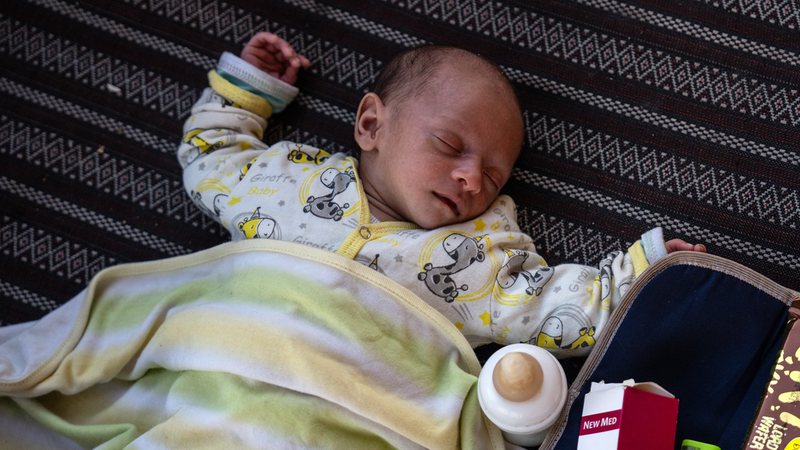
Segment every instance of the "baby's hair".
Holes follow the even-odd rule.
[[[513,85],[509,79],[499,66],[487,58],[467,50],[457,47],[438,45],[422,45],[405,50],[398,54],[389,61],[374,82],[373,92],[377,94],[385,104],[412,98],[417,94],[425,91],[435,79],[435,74],[442,64],[452,61],[460,62],[465,60],[471,63],[477,63],[479,67],[496,76],[497,80],[508,88],[518,108],[520,107]]]

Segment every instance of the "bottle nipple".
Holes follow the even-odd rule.
[[[532,356],[526,353],[518,352],[509,352],[498,361],[493,372],[493,384],[499,395],[510,401],[521,402],[530,399],[540,390],[543,380],[543,372],[540,363]]]

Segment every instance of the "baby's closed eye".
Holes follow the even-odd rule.
[[[490,172],[488,171],[484,171],[484,176],[496,190],[500,188],[500,183],[496,177],[496,175],[494,175]]]
[[[434,137],[437,142],[447,151],[457,154],[461,154],[463,151],[463,147],[459,139],[442,135],[435,134]]]

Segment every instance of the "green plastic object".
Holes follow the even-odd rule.
[[[721,448],[715,445],[709,444],[688,439],[684,439],[682,442],[681,450],[721,450]]]

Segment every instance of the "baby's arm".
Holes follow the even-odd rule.
[[[217,69],[209,73],[210,88],[206,89],[192,108],[191,115],[184,124],[182,141],[177,152],[179,162],[184,171],[184,187],[199,207],[213,216],[219,217],[219,194],[227,195],[240,180],[249,163],[268,147],[261,141],[269,117],[274,112],[281,112],[294,98],[299,91],[291,84],[296,81],[298,69],[309,66],[309,60],[296,53],[286,41],[270,33],[257,33],[246,45],[242,52],[242,59],[226,52],[220,59]]]
[[[706,251],[703,245],[693,245],[677,239],[664,242],[660,227],[646,233],[625,252],[617,251],[604,256],[596,267],[573,264],[548,266],[532,248],[521,250],[504,250],[504,262],[497,276],[498,288],[493,294],[492,328],[495,341],[502,343],[527,342],[547,348],[558,356],[578,356],[586,354],[604,329],[609,317],[632,282],[646,267],[672,251],[685,250]]]

